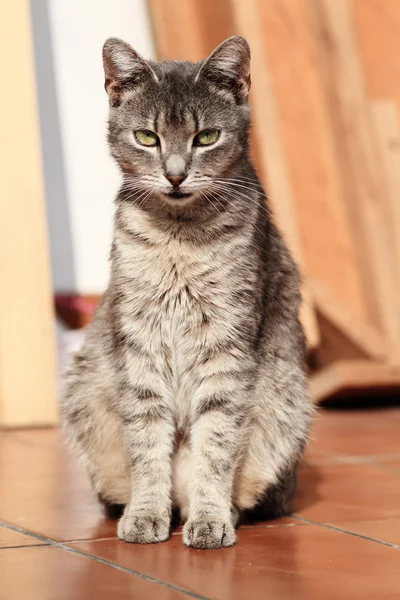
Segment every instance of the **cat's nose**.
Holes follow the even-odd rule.
[[[182,184],[182,182],[186,179],[186,175],[166,175],[166,177],[171,184],[175,187],[177,187]]]

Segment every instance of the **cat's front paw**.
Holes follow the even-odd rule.
[[[154,516],[137,515],[127,512],[121,518],[118,524],[118,537],[122,540],[126,542],[144,544],[161,542],[167,540],[170,535],[170,522],[169,518]]]
[[[195,548],[212,549],[231,546],[235,544],[236,540],[235,530],[230,519],[226,521],[213,518],[203,518],[196,520],[189,520],[185,525],[183,531],[183,540],[185,545]]]

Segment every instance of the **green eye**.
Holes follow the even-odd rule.
[[[135,137],[138,143],[144,146],[157,146],[160,144],[158,136],[153,132],[149,130],[138,130],[134,132]]]
[[[210,145],[214,143],[219,139],[220,135],[220,131],[216,129],[207,129],[200,132],[195,136],[193,144],[196,146],[206,146]]]

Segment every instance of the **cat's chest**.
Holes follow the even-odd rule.
[[[239,337],[252,313],[251,301],[244,302],[242,298],[251,298],[255,283],[251,275],[250,262],[243,246],[233,237],[220,243],[198,246],[186,244],[173,239],[155,239],[149,237],[151,244],[135,239],[120,239],[116,255],[118,259],[120,310],[126,333],[135,340],[152,355],[162,356],[165,348],[170,355],[178,374],[195,361],[201,350],[222,345]]]
[[[184,429],[190,407],[191,390],[203,355],[219,347],[234,343],[236,337],[239,344],[242,337],[243,324],[252,308],[242,303],[240,292],[253,283],[249,279],[247,265],[243,253],[235,243],[196,248],[173,241],[160,244],[145,244],[140,241],[128,244],[118,250],[119,263],[117,269],[120,276],[120,309],[123,315],[124,332],[139,345],[154,362],[172,394],[171,400],[178,416],[177,421],[180,428]]]
[[[128,251],[123,265],[123,269],[126,280],[130,282],[130,292],[144,307],[157,304],[161,312],[168,312],[172,318],[177,312],[181,318],[190,317],[195,313],[206,309],[211,310],[216,300],[216,293],[220,298],[229,295],[234,283],[229,275],[229,263],[226,257],[219,255],[217,251],[209,249],[191,249],[177,242],[171,242],[152,247],[138,247],[132,248]]]

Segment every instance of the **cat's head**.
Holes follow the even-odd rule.
[[[112,154],[125,176],[125,184],[132,192],[132,197],[144,204],[149,199],[171,206],[186,206],[196,202],[202,202],[207,195],[218,194],[223,188],[224,177],[233,172],[235,163],[247,153],[249,119],[248,94],[250,86],[250,49],[244,38],[235,35],[218,46],[205,61],[194,63],[173,61],[157,63],[146,61],[125,42],[112,38],[106,41],[103,50],[106,89],[110,101],[109,141]]]

